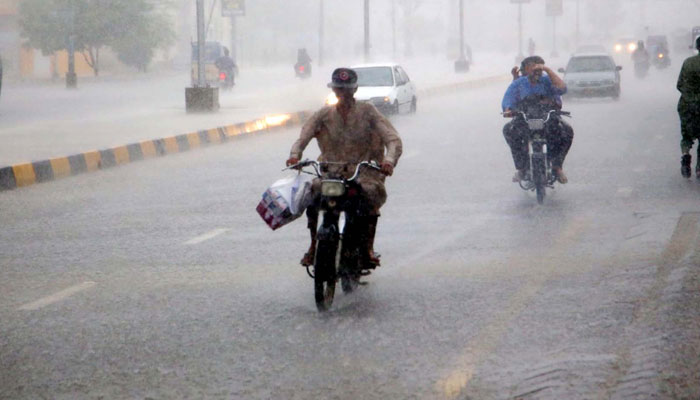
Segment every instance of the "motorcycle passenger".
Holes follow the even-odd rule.
[[[637,49],[632,53],[631,57],[634,63],[635,69],[644,72],[649,69],[650,60],[648,51],[646,49],[643,41],[639,40],[637,45]]]
[[[677,89],[680,91],[681,95],[678,105],[678,112],[680,117],[682,138],[681,143],[682,158],[681,163],[681,172],[683,177],[689,178],[691,175],[691,158],[690,151],[696,139],[700,140],[700,54],[687,58],[684,62],[677,83]],[[700,179],[700,142],[698,148],[698,160],[695,171],[697,179]],[[697,37],[695,45],[696,49],[700,51],[700,37]]]
[[[384,184],[385,176],[391,176],[402,152],[402,142],[397,132],[390,122],[371,104],[355,101],[354,96],[358,86],[356,72],[347,68],[339,68],[332,72],[332,80],[328,85],[333,91],[338,99],[337,105],[326,106],[312,115],[302,128],[299,139],[292,146],[289,158],[286,162],[288,166],[298,163],[302,156],[304,150],[311,140],[315,138],[321,153],[318,160],[322,162],[343,162],[348,164],[342,165],[327,165],[328,171],[342,174],[347,179],[353,175],[357,163],[373,160],[380,163],[381,172],[370,168],[361,169],[357,181],[362,189],[362,195],[367,204],[366,210],[360,210],[361,231],[366,232],[365,243],[367,243],[365,261],[379,266],[379,256],[374,253],[373,245],[380,208],[386,201],[387,195]],[[311,246],[300,262],[303,266],[313,265],[316,246],[316,232],[318,211],[316,207],[307,208],[308,226],[311,236]],[[317,179],[311,189],[318,195],[320,191],[320,181]]]
[[[565,82],[552,70],[544,65],[544,60],[538,56],[526,57],[522,62],[520,69],[516,67],[511,70],[514,79],[506,91],[502,103],[502,108],[506,117],[513,115],[513,111],[518,110],[520,103],[525,100],[536,96],[546,100],[555,109],[561,109],[562,102],[561,97],[567,90]],[[559,119],[559,129],[547,137],[548,149],[552,159],[552,168],[558,182],[564,184],[569,181],[563,170],[563,163],[572,143],[574,134],[573,128],[563,121]],[[516,170],[512,182],[519,182],[526,178],[526,172],[528,165],[527,132],[520,126],[512,121],[503,126],[503,135],[511,150]],[[523,75],[517,78],[519,72]]]
[[[224,55],[218,58],[215,62],[216,67],[218,68],[220,72],[224,72],[226,75],[226,79],[230,81],[231,86],[235,85],[234,84],[234,75],[237,68],[235,63],[229,54],[229,50],[225,47],[223,49]]]

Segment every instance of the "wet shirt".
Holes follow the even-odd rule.
[[[700,55],[696,55],[685,60],[678,78],[677,88],[681,93],[681,103],[700,105]]]
[[[335,162],[342,162],[354,164],[364,161],[388,162],[395,166],[402,152],[402,142],[397,132],[390,122],[371,104],[363,103],[355,103],[351,108],[345,121],[335,106],[327,106],[318,111],[304,124],[299,138],[293,145],[290,153],[290,157],[301,159],[304,150],[312,139],[316,139],[321,153],[318,161]],[[363,174],[375,175],[383,181],[383,175],[377,171],[364,169]],[[347,165],[344,175],[354,172],[354,166]]]
[[[516,109],[519,103],[523,100],[531,96],[543,96],[548,97],[560,105],[562,104],[561,95],[565,94],[567,90],[558,88],[554,86],[549,76],[543,74],[537,83],[533,84],[530,82],[527,76],[520,77],[511,83],[506,92],[502,101],[502,108],[504,112],[507,109]]]

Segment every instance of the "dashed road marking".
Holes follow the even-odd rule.
[[[63,300],[75,294],[88,289],[96,285],[96,283],[91,281],[87,281],[80,284],[67,288],[56,293],[19,307],[19,310],[24,311],[31,311],[36,310]]]
[[[187,245],[191,245],[198,244],[211,239],[224,233],[229,231],[231,229],[225,228],[220,228],[212,230],[212,231],[189,240],[183,244]]]
[[[578,218],[571,221],[555,244],[550,257],[541,264],[544,270],[523,282],[521,288],[509,299],[508,303],[501,311],[494,314],[491,321],[467,345],[457,362],[456,369],[445,378],[440,380],[436,384],[436,388],[443,397],[449,399],[456,399],[468,387],[478,367],[486,358],[490,354],[497,350],[500,341],[507,331],[510,325],[530,303],[541,289],[552,277],[556,272],[561,263],[560,261],[565,255],[570,246],[574,244],[581,233],[585,230],[587,223],[583,218]]]
[[[634,189],[633,187],[619,187],[616,193],[618,197],[630,197]]]

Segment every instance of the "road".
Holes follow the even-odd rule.
[[[565,166],[570,184],[557,186],[542,206],[511,182],[512,162],[501,133],[500,100],[505,87],[499,85],[421,101],[418,114],[392,120],[404,139],[404,155],[388,184],[389,200],[380,219],[376,243],[384,265],[367,280],[371,283],[352,295],[338,294],[332,310],[320,315],[314,306],[312,282],[298,263],[309,241],[302,219],[272,233],[253,210],[265,187],[283,175],[280,171],[298,129],[239,139],[227,144],[1,193],[0,288],[0,399],[182,398],[299,399],[618,399],[697,398],[700,393],[700,249],[700,182],[680,178],[674,68],[639,83],[625,70],[622,99],[566,101],[577,136]]]

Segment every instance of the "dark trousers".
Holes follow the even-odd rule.
[[[573,142],[574,132],[572,127],[565,122],[560,120],[558,127],[553,129],[549,128],[545,131],[548,144],[548,154],[552,163],[552,167],[559,168],[563,167],[564,160]],[[524,170],[528,168],[529,161],[528,159],[527,126],[518,121],[511,121],[504,126],[503,133],[506,141],[510,147],[516,169],[520,170]]]
[[[678,108],[681,124],[681,131],[682,137],[680,145],[681,145],[681,150],[683,154],[688,154],[692,148],[695,140],[700,138],[700,106],[692,104],[685,104],[681,103]],[[700,146],[698,146],[698,157],[700,162]]]

